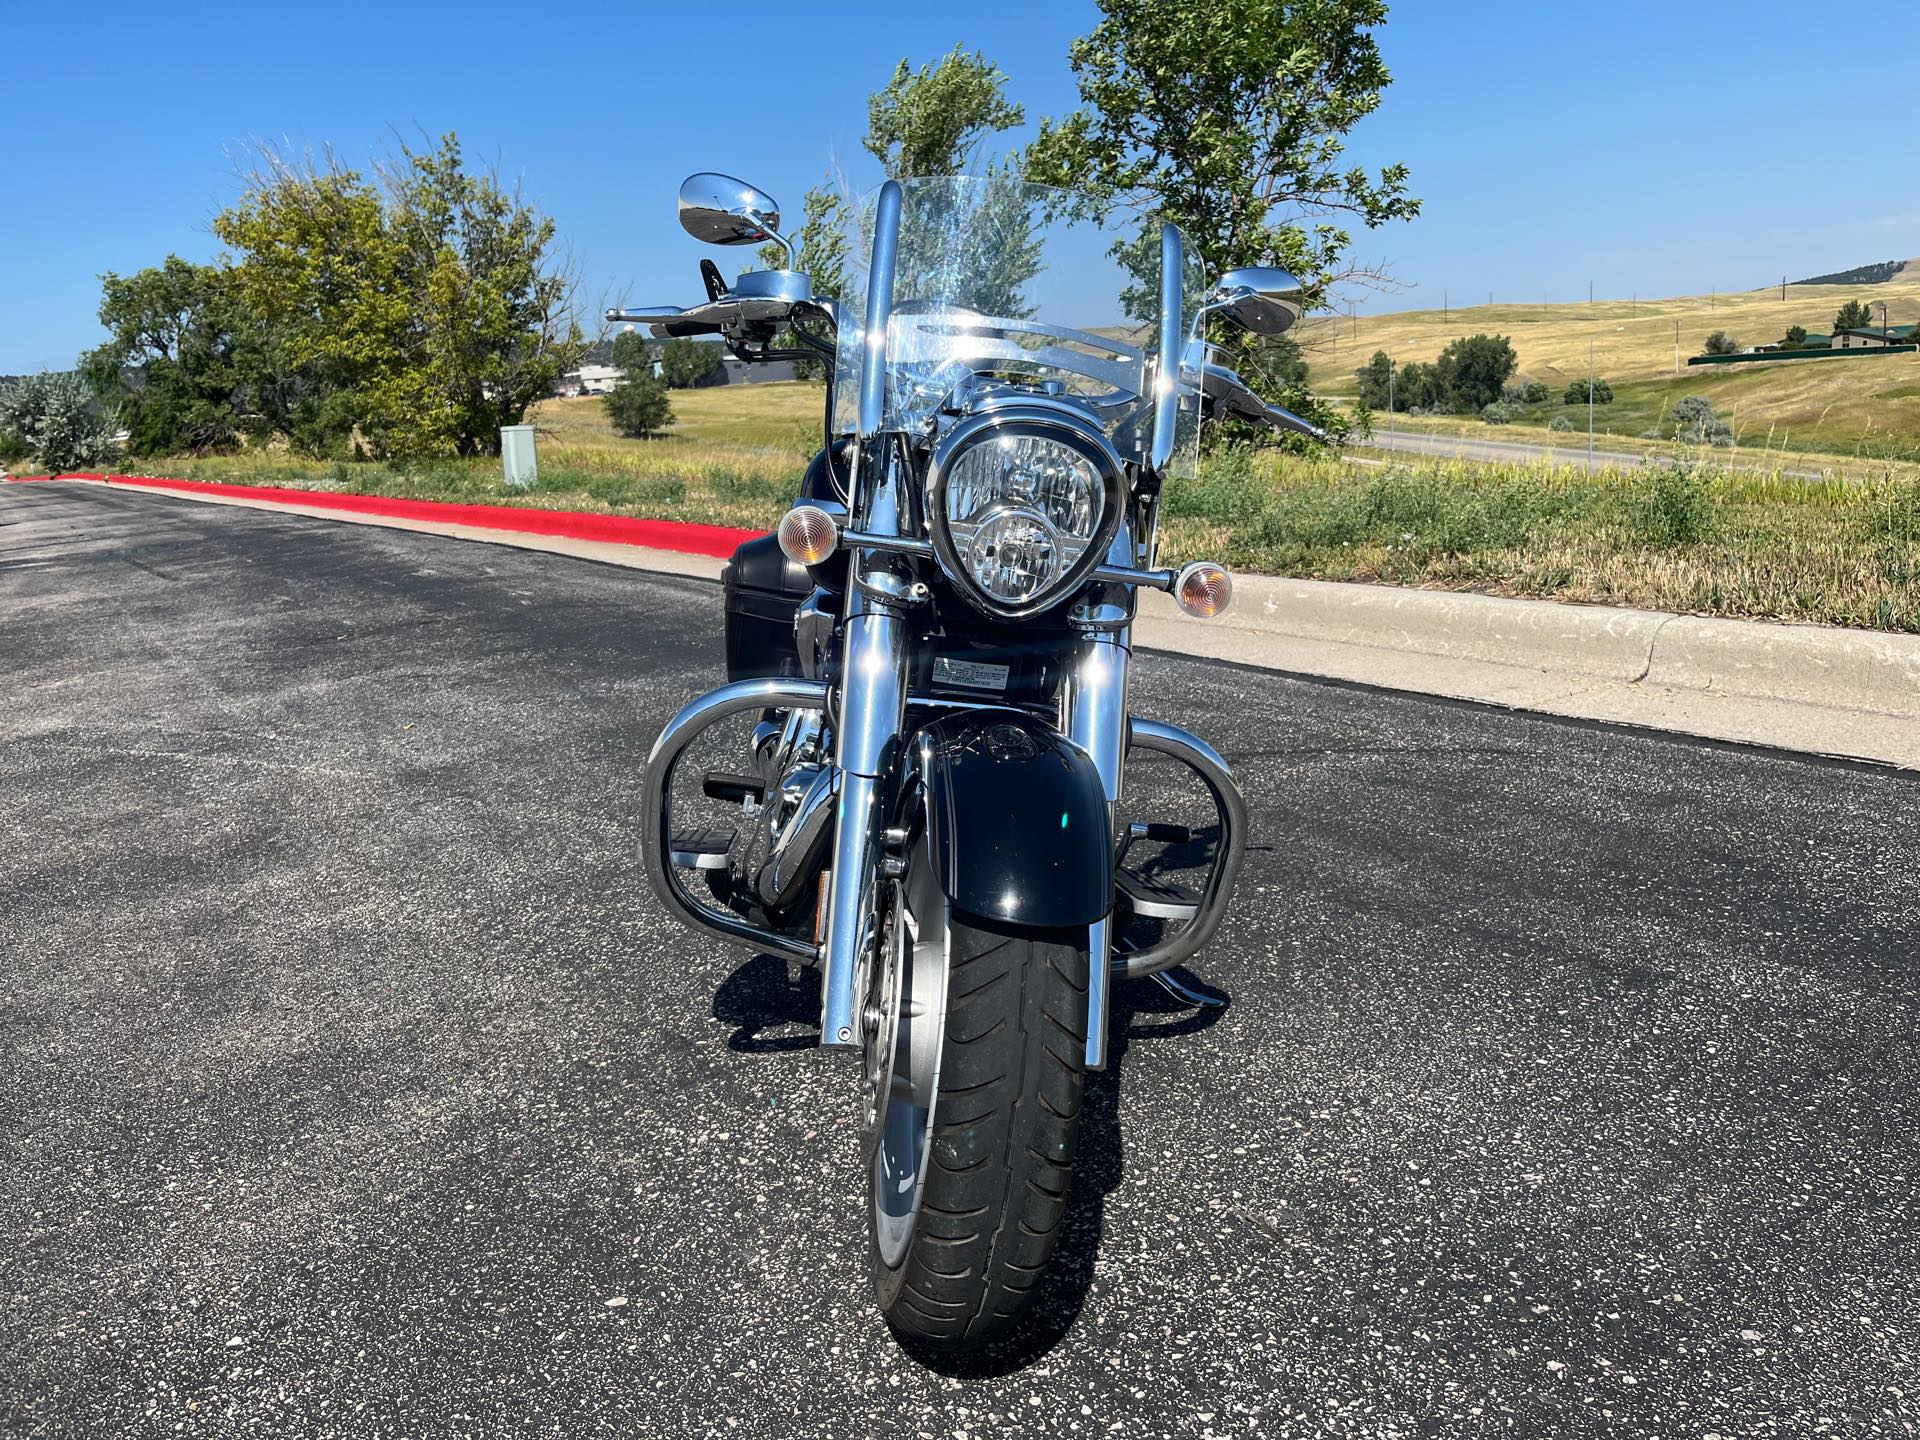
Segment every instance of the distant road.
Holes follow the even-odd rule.
[[[1553,458],[1567,464],[1583,463],[1586,451],[1584,436],[1570,433],[1552,444],[1412,431],[1376,431],[1370,440],[1357,447],[1413,454],[1491,462],[1531,463]],[[1594,465],[1628,467],[1657,463],[1666,458],[1659,452],[1630,452],[1596,447]],[[1818,478],[1826,472],[1817,467],[1786,467],[1774,461],[1750,461],[1730,458],[1722,463],[1728,469],[1779,472],[1804,478]]]

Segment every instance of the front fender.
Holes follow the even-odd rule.
[[[1108,914],[1113,901],[1112,844],[1107,798],[1092,760],[1045,723],[1017,710],[987,709],[941,718],[917,730],[911,748],[925,793],[931,853],[943,892],[956,908],[980,917],[1046,929],[1087,926]]]

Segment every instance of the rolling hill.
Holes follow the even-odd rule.
[[[1343,318],[1325,315],[1305,319],[1297,329],[1317,391],[1346,398],[1355,394],[1354,371],[1383,349],[1399,363],[1432,361],[1451,339],[1483,332],[1508,335],[1520,361],[1516,379],[1545,381],[1556,393],[1587,373],[1591,343],[1595,371],[1614,385],[1621,402],[1599,418],[1617,434],[1637,436],[1684,394],[1703,394],[1733,422],[1741,444],[1852,454],[1920,456],[1920,356],[1784,362],[1703,372],[1685,368],[1685,357],[1701,353],[1710,332],[1723,329],[1745,345],[1774,341],[1794,324],[1814,333],[1830,333],[1836,311],[1847,301],[1867,301],[1877,318],[1885,300],[1888,324],[1920,323],[1920,262],[1875,283],[1833,280],[1780,287],[1730,294],[1563,304],[1504,304]]]

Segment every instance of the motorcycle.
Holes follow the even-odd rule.
[[[776,534],[742,546],[725,570],[727,683],[675,714],[650,752],[642,804],[645,870],[660,900],[696,929],[819,969],[821,1045],[858,1057],[872,1276],[879,1308],[897,1332],[937,1348],[973,1347],[1007,1331],[1033,1298],[1052,1257],[1070,1189],[1085,1076],[1108,1062],[1108,987],[1118,977],[1155,976],[1191,1004],[1211,999],[1168,976],[1216,934],[1247,844],[1247,809],[1226,764],[1200,737],[1128,712],[1131,629],[1141,588],[1167,591],[1188,616],[1215,617],[1229,605],[1232,579],[1219,564],[1157,565],[1162,484],[1196,470],[1201,418],[1226,415],[1316,436],[1313,425],[1258,398],[1205,344],[1210,318],[1277,335],[1301,315],[1303,288],[1282,269],[1242,267],[1207,282],[1176,225],[1103,211],[1087,198],[993,175],[888,181],[859,211],[850,295],[819,298],[805,273],[750,270],[728,286],[711,260],[701,262],[707,300],[696,305],[606,312],[657,337],[717,336],[743,361],[816,358],[829,369],[823,442]],[[745,181],[703,172],[681,186],[679,219],[692,236],[719,246],[776,243],[794,260],[775,201]],[[1128,754],[1153,751],[1188,768],[1215,808],[1213,827],[1120,823]],[[676,767],[714,725],[754,720],[742,770],[704,772],[699,786],[735,823],[674,824]],[[1184,886],[1135,858],[1136,846],[1181,844],[1211,838],[1205,878]]]

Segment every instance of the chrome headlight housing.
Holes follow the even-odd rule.
[[[1123,462],[1097,426],[1065,408],[1025,404],[999,406],[961,421],[934,448],[929,475],[929,529],[942,569],[971,604],[991,615],[1013,619],[1034,614],[1067,597],[1104,559],[1124,512]]]

